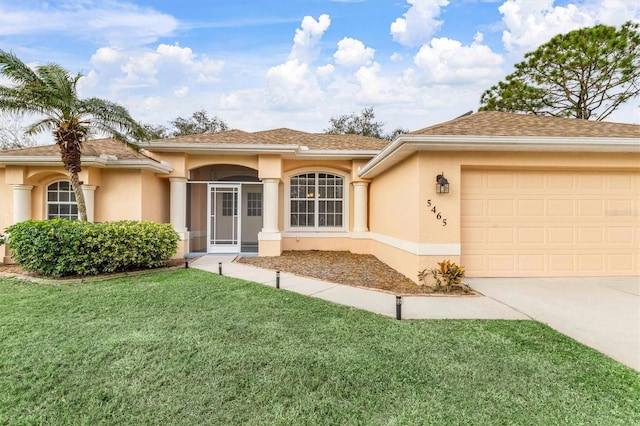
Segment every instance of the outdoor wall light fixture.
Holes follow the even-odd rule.
[[[443,194],[449,193],[449,184],[448,180],[444,177],[444,173],[437,175],[436,180],[436,193]]]

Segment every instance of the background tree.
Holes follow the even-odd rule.
[[[355,134],[383,139],[383,122],[375,122],[375,115],[373,107],[362,109],[360,114],[352,113],[348,115],[340,115],[336,117],[333,117],[329,119],[330,127],[324,130],[324,133],[329,134]]]
[[[389,141],[393,141],[394,140],[401,135],[409,133],[411,131],[408,129],[400,127],[399,127],[395,129],[390,133],[384,136],[384,140],[385,139]]]
[[[198,110],[189,117],[185,118],[180,116],[169,122],[172,128],[159,124],[143,124],[142,126],[146,134],[148,139],[160,139],[179,136],[218,132],[228,130],[228,124],[222,119],[216,116],[210,118],[205,110]]]
[[[158,124],[142,124],[142,129],[143,127],[147,139],[161,139],[171,137],[170,130],[165,126]]]
[[[38,144],[33,136],[27,135],[25,134],[25,130],[21,124],[20,121],[13,118],[2,115],[0,118],[0,150],[15,149],[34,146]]]
[[[143,137],[144,131],[132,118],[124,107],[103,99],[93,98],[80,99],[77,94],[77,84],[83,74],[72,75],[65,69],[56,64],[41,65],[32,70],[12,53],[0,50],[0,75],[4,76],[8,83],[0,86],[0,111],[18,115],[30,114],[40,118],[26,127],[26,134],[31,135],[47,131],[51,131],[60,150],[63,165],[68,172],[72,188],[76,197],[79,219],[83,221],[87,219],[85,201],[78,175],[81,170],[81,154],[83,142],[94,133],[110,136],[126,144],[131,145],[135,139]]]
[[[536,50],[525,55],[525,61],[515,65],[515,72],[482,94],[480,110],[495,110],[600,120],[606,118],[622,104],[640,93],[640,25],[628,21],[619,28],[603,25],[580,29],[556,36]]]
[[[198,110],[192,114],[189,118],[178,117],[170,122],[171,124],[176,130],[172,132],[172,136],[178,136],[198,134],[211,133],[228,130],[228,125],[224,120],[216,116],[210,118],[205,110]]]

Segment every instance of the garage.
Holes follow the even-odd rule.
[[[555,170],[551,171],[463,169],[461,187],[461,262],[470,277],[539,277],[562,276],[629,276],[640,275],[640,173],[627,171],[577,170]]]

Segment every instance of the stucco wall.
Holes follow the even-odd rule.
[[[110,170],[104,170],[102,174],[102,184],[95,190],[95,221],[100,222],[118,220],[140,220],[142,217],[142,179],[140,170],[118,169],[112,169]]]
[[[418,157],[414,156],[404,161],[381,175],[377,176],[370,184],[370,199],[369,226],[371,232],[410,242],[419,242],[419,228],[420,202],[423,197],[419,197],[419,180],[420,174]]]
[[[142,188],[141,192],[142,200],[142,212],[141,219],[144,220],[162,223],[168,223],[170,220],[169,208],[170,210],[170,197],[169,180],[161,178],[149,171],[142,171],[141,175],[142,183]]]

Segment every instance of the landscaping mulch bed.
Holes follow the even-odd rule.
[[[342,251],[284,251],[281,256],[273,257],[238,257],[237,262],[272,270],[279,270],[297,275],[315,278],[345,285],[375,289],[400,294],[436,294],[433,287],[418,285],[402,274],[391,268],[372,255],[358,254]],[[460,288],[453,288],[450,293],[441,293],[451,295],[478,294],[471,290]]]

